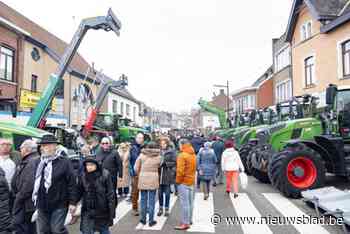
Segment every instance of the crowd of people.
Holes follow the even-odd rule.
[[[238,175],[245,170],[232,140],[223,141],[219,136],[210,141],[199,135],[190,138],[186,137],[176,137],[163,135],[151,142],[146,142],[143,134],[139,132],[132,143],[125,142],[115,146],[110,137],[103,137],[100,141],[96,138],[90,138],[80,149],[81,156],[79,160],[72,161],[61,147],[54,135],[45,135],[38,143],[30,139],[24,141],[20,147],[20,152],[14,151],[11,140],[0,138],[0,234],[47,234],[51,233],[58,234],[68,233],[66,228],[67,214],[71,216],[70,224],[75,223],[80,217],[80,230],[82,234],[92,234],[96,232],[103,234],[108,234],[115,218],[118,198],[125,198],[131,203],[133,215],[139,217],[139,230],[146,225],[152,226],[156,225],[155,215],[160,216],[169,216],[171,193],[175,193],[179,198],[181,210],[181,217],[180,224],[174,228],[180,230],[189,229],[193,223],[193,207],[195,191],[195,187],[201,188],[204,194],[204,200],[208,199],[211,186],[223,185],[224,173],[226,177],[226,191],[229,195],[233,183],[234,197],[238,197]],[[159,202],[159,210],[155,210],[155,203]]]

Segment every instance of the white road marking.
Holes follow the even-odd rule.
[[[208,200],[204,200],[204,194],[202,193],[195,193],[194,203],[193,218],[193,224],[190,229],[186,230],[189,232],[200,232],[211,233],[215,233],[215,227],[211,222],[211,218],[214,213],[214,210],[213,195],[211,192]]]
[[[116,217],[113,222],[114,225],[122,219],[131,209],[132,208],[131,203],[130,203],[125,200],[122,200],[124,201],[119,202],[117,207],[116,210]]]
[[[157,214],[159,207],[159,203],[157,200],[155,208],[155,214],[154,218],[157,223],[155,226],[151,227],[148,226],[148,224],[143,227],[142,230],[161,230],[166,222],[168,217],[165,217],[163,212],[163,215],[159,217]],[[176,202],[177,198],[177,196],[171,195],[170,199],[170,203],[169,212],[170,213],[172,209]],[[165,200],[164,201],[165,203]]]
[[[308,216],[295,205],[290,201],[288,199],[277,193],[263,193],[263,194],[268,201],[285,217],[290,217],[294,219],[295,217],[299,217]],[[296,224],[291,224],[302,234],[315,234],[313,233],[322,234],[328,234],[329,232],[320,225],[314,224]]]
[[[240,225],[242,229],[245,234],[257,234],[255,233],[264,234],[272,234],[272,232],[268,226],[269,225],[267,225],[263,223],[256,223],[261,221],[260,220],[261,215],[260,213],[254,205],[247,194],[243,193],[239,193],[239,196],[235,199],[232,194],[230,196],[233,206],[236,212],[237,216],[236,217],[240,220],[234,220],[232,221],[236,223],[238,222],[240,223],[234,225]],[[227,221],[223,220],[225,223],[221,223],[226,225],[226,222]]]

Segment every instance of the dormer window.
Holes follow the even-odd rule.
[[[312,34],[312,23],[313,22],[309,21],[305,23],[301,26],[301,41],[302,41],[306,40],[310,38]]]

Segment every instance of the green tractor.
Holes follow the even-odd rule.
[[[271,155],[282,150],[285,144],[284,142],[293,139],[301,138],[302,139],[311,139],[315,134],[319,134],[322,129],[320,121],[313,117],[315,110],[317,98],[309,95],[303,95],[305,96],[294,97],[291,101],[276,105],[277,116],[276,123],[269,126],[256,129],[256,130],[245,144],[241,147],[240,152],[241,158],[248,174],[252,175],[260,181],[264,183],[269,183],[269,180],[267,170],[268,161]]]
[[[123,119],[120,115],[111,113],[98,113],[95,123],[91,131],[92,135],[96,135],[100,137],[103,136],[112,136],[116,143],[127,142],[131,142],[135,137],[138,133],[142,132],[145,136],[145,141],[150,141],[151,137],[149,133],[144,128],[134,127],[130,126],[131,120],[127,119]]]
[[[285,142],[285,146],[280,152],[275,154],[270,158],[268,168],[268,174],[272,185],[287,197],[297,198],[301,196],[301,191],[312,189],[324,186],[326,173],[331,173],[340,176],[350,178],[350,87],[346,87],[339,89],[333,85],[329,85],[326,91],[326,110],[321,114],[319,123],[317,123],[317,129],[322,129],[313,132],[308,139],[299,137]]]
[[[274,112],[272,109],[268,108],[264,108],[257,111],[253,110],[250,114],[249,117],[249,127],[244,128],[240,129],[233,134],[232,138],[235,139],[237,149],[238,148],[239,149],[244,145],[249,142],[249,139],[257,137],[256,136],[256,131],[262,128],[264,128],[274,123]]]
[[[23,126],[7,121],[0,121],[0,138],[5,138],[10,140],[13,142],[13,146],[14,150],[19,150],[20,146],[24,141],[28,139],[32,139],[36,141],[38,141],[45,135],[50,134],[49,132],[39,129],[27,126]]]

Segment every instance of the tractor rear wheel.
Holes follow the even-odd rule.
[[[296,149],[294,150],[289,148],[275,155],[274,154],[269,164],[268,172],[272,185],[287,197],[295,198],[299,198],[304,190],[317,188],[323,186],[325,181],[325,174],[326,172],[324,162],[318,153],[310,149],[305,148],[303,149]]]
[[[243,145],[240,149],[239,152],[241,160],[245,169],[245,173],[248,175],[251,175],[251,166],[250,166],[248,161],[249,161],[248,157],[250,152],[254,146],[248,143],[248,144]]]

